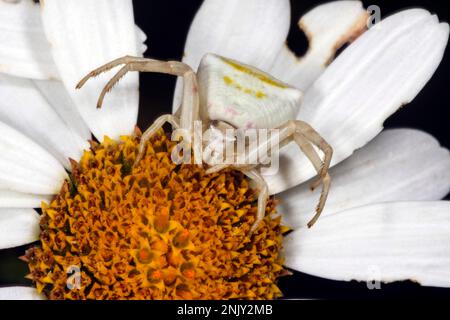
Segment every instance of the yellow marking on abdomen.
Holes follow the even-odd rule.
[[[235,82],[230,76],[224,76],[223,79],[225,84],[245,93],[248,94],[255,96],[256,98],[261,99],[266,97],[266,94],[263,92],[259,90],[254,90],[250,88],[242,87],[240,84],[236,83]]]
[[[228,76],[224,76],[223,78],[224,82],[228,85],[232,85],[233,81],[233,79],[232,79]]]
[[[221,57],[222,62],[223,61],[235,69],[239,71],[247,74],[254,77],[267,84],[284,89],[289,87],[280,82],[270,78],[264,74],[250,69],[231,60]]]

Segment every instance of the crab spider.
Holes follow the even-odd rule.
[[[183,77],[184,85],[181,107],[175,114],[162,115],[143,133],[136,162],[142,158],[146,142],[166,123],[170,123],[174,129],[183,129],[193,135],[194,121],[201,120],[204,128],[212,126],[221,131],[231,127],[238,129],[254,128],[277,129],[277,136],[281,146],[294,141],[311,162],[318,174],[317,180],[312,183],[311,188],[315,188],[322,183],[322,190],[315,214],[308,224],[309,228],[316,222],[324,207],[330,186],[330,178],[328,172],[332,155],[332,147],[309,125],[305,121],[295,120],[301,103],[302,92],[251,66],[213,54],[206,54],[202,59],[197,74],[185,63],[177,61],[162,61],[139,57],[125,56],[112,61],[92,71],[78,83],[77,88],[81,88],[89,79],[120,65],[124,65],[106,85],[100,95],[97,106],[101,107],[105,95],[129,71],[164,73]],[[211,166],[206,172],[211,173],[229,167],[240,171],[256,183],[259,190],[257,215],[251,231],[254,231],[264,217],[266,203],[269,195],[268,186],[258,170],[259,164],[245,165],[229,164]],[[322,151],[324,155],[322,160],[314,147]],[[255,150],[248,150],[256,153],[261,146],[257,145]]]

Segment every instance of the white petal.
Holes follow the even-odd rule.
[[[191,25],[185,45],[183,61],[196,70],[204,53],[214,53],[240,61],[266,71],[270,68],[286,39],[290,23],[290,5],[288,0],[248,0],[244,1],[236,0],[229,0],[225,2],[221,0],[205,0],[196,15]],[[179,97],[182,87],[181,80],[178,80],[175,92],[173,110],[177,109],[180,101]]]
[[[67,125],[85,140],[91,139],[91,133],[73,102],[62,82],[57,80],[35,80],[35,84],[44,96]],[[147,47],[144,43],[147,38],[146,34],[137,26],[136,27],[137,48],[139,55],[143,55],[147,48]],[[50,50],[47,54],[51,55]]]
[[[39,239],[40,229],[39,225],[40,217],[36,211],[32,209],[6,209],[2,208],[0,211],[0,249],[10,248],[27,244],[35,241]]]
[[[29,1],[0,1],[0,71],[11,75],[37,79],[59,79],[59,74],[50,51],[50,45],[45,35],[42,24],[39,5]],[[146,47],[143,43],[146,38],[145,34],[136,26],[136,31],[138,38],[138,51],[141,53],[145,52]]]
[[[90,131],[73,102],[62,82],[58,80],[35,80],[34,83],[43,96],[47,99],[48,102],[69,127],[80,136],[83,140],[87,140],[91,139],[91,135]]]
[[[51,44],[51,51],[65,86],[84,119],[95,136],[102,141],[105,134],[115,139],[124,134],[131,134],[136,123],[138,108],[138,74],[133,72],[124,77],[114,89],[107,95],[102,109],[96,109],[96,102],[105,84],[118,70],[116,68],[110,72],[90,81],[80,90],[75,89],[76,84],[84,76],[93,69],[112,60],[125,55],[138,55],[137,48],[136,31],[134,22],[132,2],[128,0],[70,0],[62,2],[58,0],[47,0],[41,4],[42,18],[46,35]]]
[[[53,79],[58,78],[58,72],[51,57],[49,44],[42,30],[39,6],[31,1],[23,1],[16,3],[7,3],[0,0],[0,72],[4,72],[12,75],[40,79]]]
[[[421,9],[411,9],[396,14],[384,20],[376,27],[372,28],[361,36],[338,57],[317,80],[306,93],[298,118],[308,122],[327,140],[334,149],[333,164],[340,162],[372,139],[381,131],[383,121],[401,106],[411,101],[421,90],[431,77],[442,59],[448,39],[449,29],[448,24],[440,24],[435,16],[431,16],[429,12]],[[313,176],[315,172],[293,144],[281,151],[280,170],[279,174],[265,177],[272,193],[280,192],[298,184]]]
[[[1,122],[0,123],[0,189],[12,190],[26,193],[39,194],[54,194],[58,192],[67,176],[63,166],[45,150],[40,146],[27,137],[16,130]]]
[[[0,190],[0,208],[40,208],[42,202],[50,203],[51,199],[51,195],[39,195],[35,194],[23,193],[15,191],[7,190]]]
[[[39,294],[35,288],[27,287],[16,286],[12,287],[4,287],[0,288],[0,300],[43,300],[45,299],[43,295]]]
[[[440,147],[438,142],[431,136],[421,131],[408,129],[385,130],[366,146],[362,149],[357,151],[349,158],[333,168],[330,172],[333,183],[322,216],[338,212],[367,204],[391,201],[422,200],[440,200],[450,192],[450,155],[448,150]],[[283,216],[285,224],[293,228],[304,226],[311,219],[319,197],[320,190],[311,191],[306,183],[278,195],[282,200],[278,210]]]
[[[0,102],[0,120],[20,131],[41,145],[53,155],[68,168],[70,168],[68,158],[80,159],[83,149],[88,147],[87,142],[69,129],[43,96],[35,86],[32,80],[4,75],[0,73],[0,95],[2,98]]]
[[[426,286],[450,287],[450,202],[439,201],[437,202],[403,202],[379,204],[357,208],[326,217],[310,229],[299,229],[288,235],[285,242],[286,266],[299,271],[325,278],[348,281],[353,280],[366,281],[377,280],[387,282],[410,279]]]
[[[136,27],[135,26],[136,30],[137,48],[137,51],[141,57],[144,54],[147,49],[147,47],[145,43],[147,39],[147,36],[144,31],[137,26]]]
[[[318,6],[304,15],[299,22],[299,26],[305,33],[309,41],[309,48],[307,53],[301,58],[297,58],[293,52],[286,46],[283,47],[270,71],[272,75],[302,90],[306,90],[323,71],[333,58],[337,50],[346,43],[353,40],[358,36],[366,29],[368,18],[368,13],[363,7],[361,1],[335,1]]]

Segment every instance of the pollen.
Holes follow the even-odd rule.
[[[26,277],[31,279],[39,292],[51,299],[272,299],[282,296],[277,284],[278,278],[286,273],[280,253],[285,229],[280,223],[280,217],[275,216],[275,199],[268,200],[265,217],[255,231],[251,232],[257,210],[257,192],[242,173],[231,170],[206,175],[205,169],[197,165],[177,164],[171,161],[171,151],[175,144],[161,131],[147,143],[144,158],[134,165],[141,135],[126,136],[117,141],[106,138],[102,143],[91,142],[91,149],[85,152],[79,162],[72,161],[71,180],[65,182],[60,192],[51,203],[42,205],[40,244],[28,249],[22,258],[29,264],[30,274]]]

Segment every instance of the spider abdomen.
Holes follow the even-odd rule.
[[[290,86],[255,68],[230,59],[213,54],[206,54],[202,60],[198,72],[201,110],[203,119],[226,121],[237,128],[275,128],[296,117],[301,102],[302,92]]]

